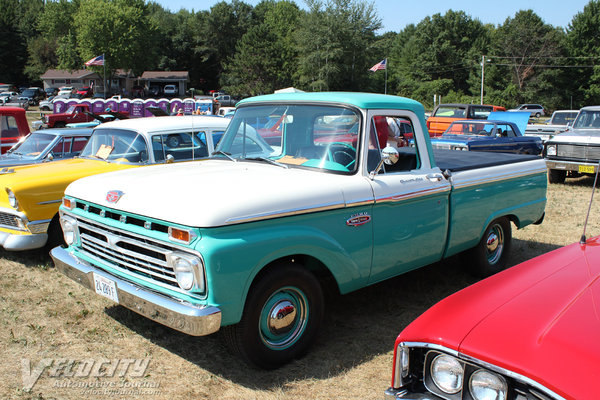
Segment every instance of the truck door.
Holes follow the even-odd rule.
[[[373,258],[370,282],[375,282],[439,260],[443,254],[448,228],[448,216],[449,198],[451,187],[438,168],[431,165],[428,155],[430,151],[424,138],[425,133],[416,115],[412,112],[393,110],[387,111],[378,110],[368,112],[369,128],[369,145],[367,165],[368,173],[374,170],[380,158],[380,150],[387,145],[396,146],[400,156],[398,162],[392,166],[385,165],[371,180],[375,201],[373,208]],[[414,137],[409,146],[398,145],[403,142],[396,139],[392,130],[387,128],[393,122],[400,119],[411,124]]]

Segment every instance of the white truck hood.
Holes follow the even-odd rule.
[[[312,210],[346,207],[348,193],[356,189],[361,193],[351,194],[354,198],[368,194],[366,179],[358,176],[343,176],[294,168],[287,169],[277,166],[252,162],[238,162],[219,160],[199,161],[153,166],[96,175],[77,180],[66,188],[66,195],[114,209],[192,227],[213,227],[278,216],[298,214]],[[117,202],[111,203],[106,200],[108,191],[122,191],[122,195]]]
[[[569,130],[556,135],[546,143],[570,143],[593,144],[600,144],[600,129],[575,129],[573,130]]]

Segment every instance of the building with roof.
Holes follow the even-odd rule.
[[[145,71],[139,79],[141,85],[147,88],[154,87],[152,86],[158,87],[163,90],[165,85],[175,85],[178,89],[178,97],[183,97],[187,90],[187,85],[189,81],[189,71]]]
[[[189,71],[145,71],[141,77],[136,77],[132,72],[120,69],[115,71],[114,75],[110,78],[110,82],[107,88],[107,94],[121,94],[127,96],[132,94],[133,86],[145,88],[145,93],[151,93],[147,90],[151,87],[158,87],[161,93],[166,85],[175,85],[177,89],[178,93],[175,97],[184,97],[187,90],[187,86],[189,81]],[[50,69],[40,77],[43,82],[44,88],[59,88],[63,86],[71,86],[76,89],[84,87],[93,87],[96,93],[102,93],[104,90],[103,77],[98,73],[91,69],[84,69],[72,71],[54,69]]]

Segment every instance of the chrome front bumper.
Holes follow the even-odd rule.
[[[598,162],[588,162],[584,161],[580,162],[568,161],[550,160],[546,159],[545,161],[548,169],[570,171],[579,172],[579,166],[583,166],[594,167],[594,174],[598,167]]]
[[[94,282],[93,273],[115,282],[118,296],[119,304],[156,322],[187,334],[195,336],[201,336],[210,334],[219,330],[221,321],[221,312],[219,308],[212,306],[198,306],[169,297],[134,284],[90,265],[74,256],[62,247],[55,247],[50,254],[56,266],[62,273],[90,290],[94,291]]]
[[[413,393],[406,390],[400,390],[389,388],[385,391],[384,396],[385,400],[443,400],[443,399],[429,392],[417,393]]]
[[[0,231],[0,244],[5,250],[14,251],[31,250],[41,248],[47,243],[48,237],[46,233],[33,234],[29,233],[21,234],[15,234],[3,231]]]

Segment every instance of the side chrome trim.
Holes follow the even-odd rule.
[[[398,346],[416,347],[439,351],[453,356],[466,362],[472,363],[500,374],[525,383],[545,394],[552,397],[555,399],[566,400],[566,399],[532,379],[520,374],[477,359],[473,357],[443,346],[435,344],[420,342],[401,342]]]
[[[341,203],[328,203],[306,208],[297,208],[272,212],[267,212],[246,216],[227,219],[224,223],[233,224],[257,221],[274,218],[306,214],[316,212],[340,209],[346,208],[347,204],[339,202]]]
[[[460,176],[454,175],[453,185],[455,189],[460,189],[468,187],[486,184],[493,183],[500,181],[519,178],[527,176],[531,176],[543,173],[546,173],[546,168],[540,168],[535,170],[524,170],[505,173],[501,175],[493,177],[474,178],[463,181],[460,180]],[[457,182],[457,177],[459,178]]]
[[[62,199],[58,199],[60,200],[53,200],[45,201],[37,203],[37,205],[41,205],[54,204],[61,203],[62,201]]]
[[[444,186],[426,189],[412,192],[398,193],[383,197],[379,197],[375,199],[376,204],[388,202],[397,202],[409,199],[417,198],[435,194],[445,193],[451,191],[451,185],[444,185]]]

